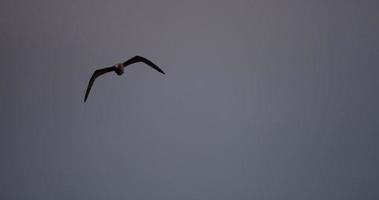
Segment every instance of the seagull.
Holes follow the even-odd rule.
[[[114,71],[117,75],[121,76],[124,72],[124,68],[125,68],[129,65],[139,62],[145,63],[147,65],[151,67],[159,72],[163,74],[165,74],[165,72],[156,65],[149,60],[143,57],[139,56],[134,56],[136,57],[133,57],[123,63],[119,63],[111,67],[104,68],[96,70],[93,74],[89,81],[87,89],[85,94],[84,103],[87,100],[89,93],[96,78],[106,73]]]

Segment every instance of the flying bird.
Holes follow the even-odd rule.
[[[116,74],[120,76],[121,75],[124,73],[124,68],[125,68],[129,65],[140,62],[144,63],[149,66],[161,73],[164,74],[166,73],[156,65],[149,60],[143,57],[139,56],[134,56],[136,57],[131,58],[123,63],[120,63],[115,65],[111,67],[104,68],[96,70],[93,74],[89,81],[87,89],[85,95],[84,101],[85,103],[87,99],[90,91],[96,78],[106,73],[114,71]]]

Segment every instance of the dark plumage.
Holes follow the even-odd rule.
[[[123,74],[124,70],[124,68],[128,66],[129,65],[139,62],[142,62],[153,68],[163,74],[165,74],[163,70],[162,70],[156,65],[149,60],[143,57],[139,56],[136,56],[128,60],[121,64],[116,64],[115,66],[99,69],[95,71],[89,81],[87,89],[85,94],[84,103],[87,100],[89,93],[96,78],[106,73],[114,71],[119,76]]]

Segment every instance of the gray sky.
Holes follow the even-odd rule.
[[[182,1],[166,0],[153,1],[89,0],[72,1],[44,0],[1,0],[0,5],[0,133],[0,199],[81,199],[160,199],[164,200],[175,199],[188,200],[273,199],[379,199],[379,142],[379,112],[379,22],[378,1],[254,0],[247,1],[203,0]],[[109,73],[95,82],[87,103],[83,103],[84,93],[88,80],[95,69],[121,62],[137,54],[149,58],[166,72],[164,76],[140,63],[128,68],[122,77]]]

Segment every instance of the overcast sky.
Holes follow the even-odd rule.
[[[127,0],[1,0],[0,8],[0,200],[26,199],[81,200],[113,199],[158,200],[213,200],[342,199],[379,199],[379,93],[379,4],[377,0],[306,0],[193,0],[189,1],[167,0]],[[135,55],[145,56],[163,69],[165,76],[142,64],[136,64],[127,68],[122,76],[111,73],[99,78],[95,83],[87,102],[83,103],[84,94],[89,79],[94,70],[121,62]]]

